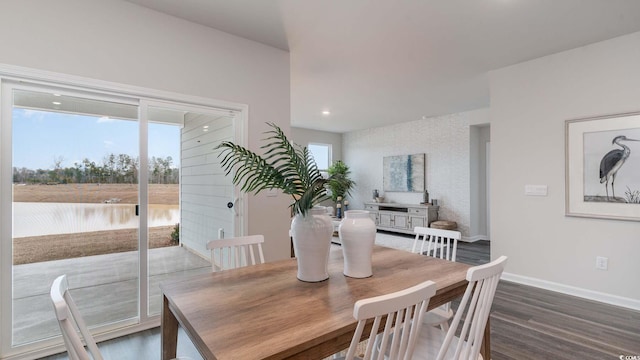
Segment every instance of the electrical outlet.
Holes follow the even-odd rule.
[[[608,259],[607,257],[597,256],[596,259],[596,269],[604,270],[608,270]]]

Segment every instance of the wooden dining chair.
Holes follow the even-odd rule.
[[[425,326],[421,331],[414,350],[414,359],[429,360],[433,359],[440,360],[450,359],[461,360],[472,360],[482,359],[480,352],[484,336],[485,327],[487,323],[498,283],[507,261],[507,256],[502,256],[490,263],[473,267],[468,270],[466,278],[469,282],[458,309],[447,332],[435,327]],[[457,336],[458,328],[462,321],[462,328]]]
[[[430,298],[436,293],[436,284],[430,280],[412,287],[392,293],[357,301],[354,306],[354,316],[358,322],[349,348],[345,357],[346,360],[354,360],[356,351],[361,340],[365,325],[373,320],[373,326],[369,334],[365,353],[362,359],[367,360],[376,358],[380,351],[385,355],[385,359],[393,360],[400,359],[411,359],[416,341],[422,326],[422,318],[426,311]],[[378,330],[385,319],[384,329],[382,333],[378,334]]]
[[[250,236],[239,237],[224,239],[211,240],[207,243],[207,247],[211,252],[211,260],[213,272],[252,265],[261,264],[265,262],[262,246],[264,239],[264,235],[252,235]]]
[[[414,227],[415,237],[412,252],[439,258],[450,261],[456,261],[457,244],[461,237],[461,233],[457,231],[422,227]],[[448,329],[450,319],[454,317],[450,302],[437,308],[433,309],[427,313],[423,320],[426,325],[439,326],[445,331]],[[418,244],[420,245],[417,252]]]
[[[78,309],[70,294],[66,275],[62,275],[55,279],[51,287],[50,295],[58,322],[70,360],[102,360],[103,358]],[[87,345],[86,350],[83,344],[80,334]],[[80,335],[78,334],[79,329]]]

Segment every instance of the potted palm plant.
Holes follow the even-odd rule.
[[[267,123],[273,130],[267,131],[266,144],[260,147],[265,151],[262,156],[242,146],[226,141],[218,145],[215,149],[223,149],[218,157],[222,157],[221,164],[227,175],[233,174],[233,183],[241,187],[241,191],[256,194],[268,189],[278,189],[292,197],[291,207],[293,216],[291,230],[298,267],[298,279],[312,282],[326,280],[328,276],[327,266],[331,239],[333,231],[332,223],[323,208],[314,208],[315,205],[328,198],[326,186],[333,178],[323,178],[312,156],[307,148],[292,144],[278,126],[272,123]]]
[[[345,200],[347,195],[349,195],[351,189],[356,185],[355,182],[349,179],[350,171],[348,166],[342,161],[338,160],[329,167],[327,171],[330,177],[328,181],[328,188],[330,191],[331,198],[336,206],[342,201]]]

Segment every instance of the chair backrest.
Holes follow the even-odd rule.
[[[433,257],[437,257],[451,261],[456,261],[457,242],[461,239],[461,234],[459,231],[447,230],[423,227],[414,227],[415,237],[412,249],[413,253],[425,254]],[[418,245],[421,242],[419,251],[417,251]]]
[[[480,351],[486,325],[498,283],[507,261],[507,256],[502,256],[494,261],[483,265],[473,267],[468,270],[466,278],[469,282],[458,309],[450,326],[438,355],[437,359],[451,358],[450,346],[463,315],[466,316],[459,336],[453,359],[477,359]]]
[[[50,295],[56,315],[68,353],[70,360],[102,360],[102,357],[94,339],[88,329],[80,314],[78,309],[69,292],[66,275],[62,275],[55,279],[51,287]],[[84,347],[76,328],[78,329],[87,345],[88,351]]]
[[[264,263],[264,256],[262,246],[264,239],[264,235],[250,235],[252,236],[238,237],[225,239],[211,240],[207,243],[207,249],[211,250],[211,256],[212,268],[214,272],[229,269]]]
[[[390,360],[403,359],[411,359],[419,331],[422,325],[422,318],[426,311],[430,298],[436,293],[436,284],[431,281],[426,281],[413,287],[389,294],[356,301],[354,308],[354,317],[359,321],[346,356],[346,360],[354,359],[356,349],[361,339],[363,331],[368,320],[373,319],[373,326],[369,335],[364,360],[373,359],[376,353],[385,354],[385,358]],[[381,323],[386,317],[386,322],[382,333],[378,334]],[[377,343],[379,348],[374,350]]]

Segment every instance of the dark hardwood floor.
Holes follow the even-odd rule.
[[[459,241],[457,248],[456,261],[459,262],[472,265],[479,265],[487,263],[490,261],[490,241],[482,240],[471,243]]]
[[[622,355],[640,358],[640,312],[541,289],[505,281],[501,281],[498,287],[492,308],[491,319],[491,337],[492,359],[497,360],[549,359],[556,360],[620,359]],[[154,359],[159,357],[159,329],[154,329],[99,344],[102,348],[122,359]],[[460,242],[457,251],[457,261],[474,265],[488,263],[490,256],[490,241],[478,241],[473,243]],[[193,347],[185,335],[179,342],[188,348]],[[192,350],[187,352],[192,359],[197,359],[198,355]],[[140,346],[150,341],[154,346]],[[63,355],[49,359],[66,359]]]
[[[502,281],[499,286],[493,304],[491,316],[492,359],[619,359],[621,355],[640,355],[640,313],[622,308],[553,292]]]
[[[496,360],[509,359],[552,359],[557,360],[568,359],[620,359],[621,355],[635,355],[640,360],[640,312],[533,287],[522,285],[502,280],[499,285],[495,296],[490,319],[492,359]],[[479,241],[472,243],[459,242],[457,252],[457,261],[474,265],[484,264],[490,260],[490,241]]]

